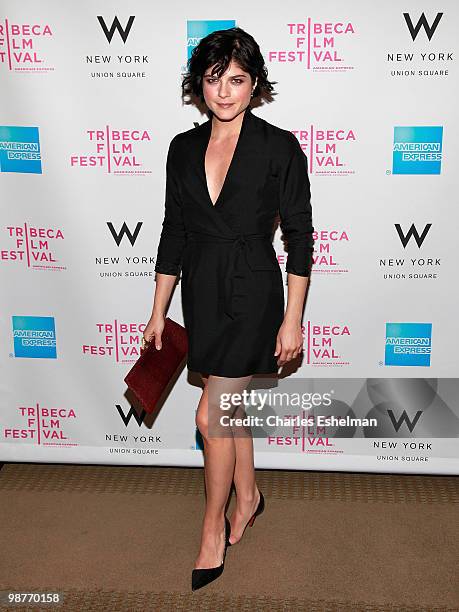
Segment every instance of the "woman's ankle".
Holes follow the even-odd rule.
[[[259,497],[259,491],[256,485],[255,486],[253,490],[237,494],[237,501],[239,504],[246,505],[250,505],[254,503]]]
[[[224,514],[221,515],[221,516],[204,517],[203,526],[204,530],[211,531],[219,532],[225,528],[225,523]]]

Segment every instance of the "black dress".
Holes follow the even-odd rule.
[[[282,274],[272,243],[276,218],[279,213],[281,230],[288,249],[286,272],[309,277],[314,243],[307,159],[294,135],[255,115],[248,107],[244,113],[237,144],[220,193],[214,206],[208,192],[204,161],[212,126],[211,119],[194,128],[176,135],[170,143],[167,159],[165,212],[154,271],[176,276],[181,271],[181,287],[183,318],[189,340],[187,367],[193,371],[227,377],[277,373],[276,337],[284,316],[284,295]]]

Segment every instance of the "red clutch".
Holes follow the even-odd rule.
[[[147,343],[146,349],[142,350],[140,356],[124,379],[125,382],[140,402],[147,413],[153,412],[158,401],[182,362],[188,351],[188,336],[185,328],[166,316],[164,329],[162,335],[162,346],[160,350],[156,349],[153,339]]]

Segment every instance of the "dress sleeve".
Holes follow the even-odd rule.
[[[310,184],[308,174],[308,161],[296,137],[289,131],[290,143],[288,149],[288,154],[282,159],[279,172],[280,178],[279,210],[281,231],[287,242],[287,253],[286,272],[301,276],[308,277],[312,266],[312,261],[314,240],[313,236],[314,228],[312,224],[312,209],[310,199]]]
[[[164,215],[161,234],[157,252],[156,262],[154,270],[159,273],[177,276],[180,271],[182,263],[182,258],[186,240],[186,233],[183,218],[179,187],[177,178],[178,172],[178,161],[175,153],[176,149],[176,135],[170,143],[167,155],[166,168],[166,178],[165,201]]]

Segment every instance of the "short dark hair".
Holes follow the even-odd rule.
[[[258,44],[252,36],[239,27],[232,28],[214,31],[201,39],[199,43],[193,50],[192,54],[187,63],[187,70],[182,79],[182,91],[184,95],[194,95],[204,102],[202,83],[202,78],[207,68],[216,64],[214,72],[219,78],[226,70],[232,59],[246,72],[250,74],[253,83],[258,78],[253,97],[262,96],[270,99],[275,81],[269,82],[268,77],[268,72]]]

